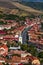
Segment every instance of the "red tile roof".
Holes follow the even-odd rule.
[[[13,56],[12,59],[13,62],[17,63],[21,62],[21,57],[15,56]]]
[[[3,45],[0,45],[0,54],[4,56],[6,56],[8,52],[8,48],[5,44],[1,44]],[[1,50],[2,49],[4,50]]]
[[[19,64],[17,65],[24,65],[21,63]]]
[[[2,30],[0,30],[0,34],[6,34],[6,32]]]

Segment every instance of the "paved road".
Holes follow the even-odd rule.
[[[28,37],[27,31],[31,29],[33,27],[29,27],[27,28],[23,31],[21,35],[22,35],[22,40],[23,44],[27,43],[27,35]]]
[[[35,22],[34,24],[30,24],[32,25],[26,27],[25,30],[24,29],[21,35],[22,35],[22,40],[23,44],[27,43],[27,35],[28,37],[27,32],[28,31],[32,28],[32,26],[36,24]]]
[[[27,42],[29,38],[27,40],[28,33],[27,35],[27,31],[28,31],[33,27],[31,26],[32,27],[27,27],[23,32],[21,35],[22,35],[22,40],[23,44],[27,43]],[[37,47],[35,48],[40,47],[38,50],[42,51],[43,49],[43,45],[35,43],[29,42],[28,43],[28,44],[32,44],[33,45]]]

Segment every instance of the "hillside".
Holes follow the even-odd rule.
[[[1,12],[6,13],[12,14],[23,15],[27,15],[28,13],[24,11],[23,10],[18,8],[18,7],[13,5],[12,2],[12,0],[11,1],[10,3],[10,0],[9,1],[7,0],[8,1],[4,0],[0,0],[0,12],[3,13]],[[17,0],[13,0],[15,1]]]
[[[5,1],[1,0],[3,1],[0,0],[0,11],[4,11],[2,12],[5,13],[16,14],[21,16],[23,16],[21,15],[26,16],[30,14],[37,14],[35,15],[39,14],[43,14],[43,12],[35,9],[29,5],[25,5],[27,4],[23,2],[20,2],[20,0],[17,2],[10,0],[12,1],[8,0],[10,1],[7,1],[3,0]],[[31,3],[30,2],[30,4],[31,4]]]
[[[11,9],[18,8],[12,4],[8,1],[7,2],[5,1],[0,1],[0,7],[3,7]]]
[[[36,10],[28,6],[24,6],[24,5],[17,2],[11,2],[13,5],[20,9],[28,12],[33,13],[43,14],[43,12],[42,11]]]
[[[23,5],[31,7],[37,10],[43,11],[43,2],[21,2],[22,5],[23,3]]]

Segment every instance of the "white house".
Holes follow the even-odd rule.
[[[15,50],[20,49],[20,45],[19,47],[11,47],[8,49]]]

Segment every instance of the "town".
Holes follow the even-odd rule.
[[[23,16],[20,17],[16,15],[10,14],[6,15],[1,16],[0,14],[0,65],[40,65],[41,63],[42,61],[43,63],[43,19],[39,17],[37,17],[37,16],[32,18],[28,16],[23,17]]]

